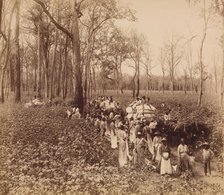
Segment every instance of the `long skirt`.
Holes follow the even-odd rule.
[[[112,132],[111,132],[110,136],[111,140],[111,148],[115,149],[116,148],[118,147],[117,142],[117,135]]]
[[[154,150],[153,143],[151,136],[148,132],[147,134],[147,138],[148,148],[151,154],[153,155],[154,154]]]
[[[136,137],[136,135],[135,128],[131,128],[130,131],[130,141],[131,143],[135,143]]]
[[[183,171],[189,170],[189,158],[188,154],[184,153],[182,153],[179,160],[180,170]]]
[[[159,152],[159,145],[155,146],[154,145],[153,159],[155,159],[155,161],[160,162],[161,158],[161,156]]]
[[[110,128],[108,124],[109,123],[106,123],[106,127],[105,136],[108,136],[109,138],[110,134]]]
[[[172,167],[171,163],[170,158],[166,160],[163,158],[161,158],[160,173],[161,175],[166,174],[172,174]],[[165,154],[168,155],[168,153]],[[163,154],[164,156],[164,153]]]
[[[123,141],[123,140],[119,142],[119,159],[118,159],[120,167],[122,167],[127,164],[127,150],[126,141]]]

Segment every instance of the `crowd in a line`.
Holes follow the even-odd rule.
[[[104,97],[100,96],[89,104],[89,112],[87,113],[85,118],[88,123],[92,123],[101,136],[105,136],[111,143],[111,148],[114,149],[118,148],[118,161],[120,167],[131,166],[138,168],[141,168],[145,166],[152,166],[155,170],[159,171],[161,175],[177,173],[181,173],[187,171],[193,171],[194,167],[195,157],[193,156],[191,151],[186,143],[184,138],[180,138],[180,143],[177,148],[177,161],[176,165],[171,164],[172,156],[174,156],[171,152],[167,139],[167,136],[155,128],[157,124],[155,117],[145,118],[144,115],[138,115],[137,118],[128,118],[124,111],[120,107],[119,103],[114,101],[112,97]],[[211,174],[211,168],[210,164],[213,153],[209,147],[209,145],[206,141],[202,146],[202,152],[204,167],[204,175]],[[169,113],[164,113],[164,122],[170,119]],[[136,101],[144,103],[146,98],[138,98]]]
[[[105,136],[111,143],[111,148],[114,149],[118,148],[118,159],[120,167],[130,166],[139,167],[150,166],[159,171],[161,175],[167,174],[170,175],[177,172],[193,171],[195,158],[192,154],[192,152],[186,143],[184,138],[180,138],[180,143],[177,148],[177,165],[171,165],[172,156],[171,149],[168,142],[168,135],[159,129],[156,129],[157,123],[155,116],[146,111],[148,109],[154,111],[156,110],[150,103],[150,98],[142,97],[137,99],[129,105],[129,111],[127,108],[125,113],[118,102],[114,101],[112,97],[107,97],[99,96],[98,98],[90,102],[89,101],[88,112],[85,117],[87,123],[92,123],[101,136]],[[211,175],[211,160],[214,155],[207,141],[202,144],[202,155],[205,175]],[[79,108],[73,107],[71,111],[67,108],[67,117],[71,119],[81,119]],[[47,104],[42,102],[35,95],[34,98],[29,102],[25,104],[25,107],[40,106]],[[164,113],[163,120],[165,126],[171,119],[170,111]],[[160,106],[163,107],[164,103]]]

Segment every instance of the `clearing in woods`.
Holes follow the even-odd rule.
[[[83,120],[69,120],[66,118],[65,111],[69,106],[56,106],[24,109],[24,105],[13,105],[7,104],[0,107],[1,111],[0,114],[0,158],[0,194],[19,194],[23,195],[34,194],[120,194],[224,194],[222,183],[223,178],[218,167],[218,156],[212,162],[212,177],[207,177],[203,176],[203,169],[200,157],[200,151],[195,151],[196,161],[194,176],[189,175],[165,177],[161,176],[148,166],[142,170],[136,170],[132,168],[119,169],[117,151],[110,148],[110,143],[105,139],[99,136],[99,133],[90,125]],[[142,92],[142,94],[150,97],[153,105],[159,110],[162,102],[170,106],[174,117],[180,118],[181,122],[189,122],[193,119],[202,120],[212,131],[216,129],[215,123],[220,124],[220,115],[213,103],[213,99],[208,97],[202,108],[196,108],[197,95],[178,93],[173,94],[169,93],[150,92],[149,94]],[[107,91],[105,95],[109,96],[113,95],[114,99],[120,102],[123,107],[127,106],[132,100],[130,91],[120,95],[113,91]],[[213,144],[215,149],[220,150],[217,145]],[[181,103],[181,111],[177,109]],[[218,139],[214,135],[212,139]],[[173,152],[174,154],[176,149],[174,146]]]

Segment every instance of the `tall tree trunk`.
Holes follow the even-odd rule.
[[[92,72],[90,67],[90,75],[89,86],[88,91],[89,97],[87,98],[92,98],[93,92],[93,77]]]
[[[21,72],[20,55],[20,46],[19,42],[20,26],[20,0],[16,0],[15,4],[16,20],[15,38],[16,52],[16,66],[15,68],[16,72],[15,77],[15,102],[17,103],[21,101]]]
[[[58,31],[56,28],[55,41],[55,45],[53,53],[52,62],[51,76],[51,80],[50,84],[51,82],[50,91],[50,99],[53,99],[54,95],[54,77],[55,73],[56,59],[57,48],[58,42]]]
[[[6,79],[5,83],[6,81],[5,87],[5,91],[6,96],[7,100],[9,96],[10,84],[10,75],[8,71],[6,77]]]
[[[218,78],[217,78],[217,67],[214,65],[215,92],[216,92],[216,94],[218,93]],[[224,55],[224,53],[223,54]],[[223,49],[224,50],[224,49]],[[223,52],[224,52],[224,51]]]
[[[204,74],[203,65],[202,59],[201,52],[202,54],[202,50],[201,48],[200,54],[201,58],[200,56],[200,74],[199,89],[198,101],[197,105],[200,106],[201,106],[202,99],[203,93],[203,72]]]
[[[57,86],[56,95],[59,97],[61,93],[61,76],[62,72],[61,74],[62,70],[62,56],[63,52],[62,47],[62,40],[60,43],[60,49],[59,54],[60,52],[59,59],[59,64],[58,71],[57,82]]]
[[[75,90],[74,97],[74,102],[75,106],[79,107],[82,113],[83,111],[83,96],[82,77],[81,56],[80,55],[80,45],[79,30],[78,15],[76,6],[77,4],[77,0],[75,0],[73,3],[72,25],[72,50],[73,56],[72,54],[72,59],[74,70],[74,81],[75,87],[74,85]]]
[[[16,5],[15,3],[10,14],[9,26],[8,31],[8,38],[6,44],[6,58],[4,62],[4,66],[2,68],[1,83],[1,100],[3,104],[4,102],[4,85],[5,75],[6,67],[7,67],[10,55],[10,50],[11,34],[11,26],[12,18]],[[10,67],[10,71],[12,71],[14,76],[14,69],[11,69]],[[15,86],[13,82],[13,87]]]
[[[187,94],[187,71],[185,69],[184,74],[184,93]]]
[[[223,56],[222,68],[221,83],[220,98],[220,103],[221,107],[224,107],[224,102],[223,104],[224,99],[223,101],[224,97],[223,99],[224,93],[224,38],[223,40],[223,44],[222,48]],[[222,20],[223,24],[222,22],[223,26],[223,33],[224,31],[224,14],[222,17],[223,22]],[[224,36],[224,33],[223,34]]]
[[[38,97],[41,97],[42,93],[42,29],[41,25],[42,25],[40,20],[39,19],[38,28],[38,53],[37,51],[38,57],[38,61],[37,76],[37,93]]]
[[[89,66],[89,78],[88,82],[87,95],[87,99],[88,101],[90,99],[91,95],[92,81],[91,69]],[[85,102],[87,103],[89,101]]]
[[[66,36],[65,50],[64,53],[64,76],[63,83],[64,81],[63,90],[63,98],[64,100],[67,96],[68,88],[67,90],[68,86],[68,78],[69,80],[68,76],[69,78],[68,65],[67,59],[68,57],[68,36]]]
[[[174,92],[174,74],[175,73],[171,72],[170,85],[170,89],[172,92],[173,94]],[[172,69],[171,71],[173,71]]]
[[[1,31],[1,27],[2,17],[2,12],[3,4],[3,0],[0,0],[0,29]]]
[[[48,36],[45,41],[47,41],[44,44],[43,50],[44,64],[44,78],[45,76],[44,82],[45,80],[44,92],[45,98],[49,98],[49,86],[50,88],[49,79],[49,53],[48,55],[49,48],[48,48],[49,46],[49,42],[48,38],[49,40]]]
[[[140,96],[139,95],[140,87],[140,63],[138,59],[137,66],[137,76],[136,89],[136,97]]]
[[[120,57],[119,70],[119,77],[120,91],[122,95],[123,93],[123,77],[121,68],[122,64],[122,57]]]
[[[12,56],[9,62],[10,68],[10,88],[11,92],[14,92],[15,90],[15,84],[14,86],[15,80],[15,75],[14,77],[15,73],[15,68],[14,61],[14,57]]]
[[[36,92],[37,90],[37,64],[35,60],[34,65],[34,80],[33,91]]]
[[[200,49],[199,54],[199,64],[200,76],[199,93],[198,100],[198,104],[196,105],[201,106],[202,98],[203,94],[203,90],[204,76],[204,68],[203,57],[203,53],[204,43],[207,35],[207,31],[208,19],[206,18],[205,7],[205,0],[203,1],[204,5],[204,13],[203,18],[204,16],[204,22],[203,37],[202,37]]]
[[[134,76],[131,82],[132,88],[132,97],[135,98],[135,94],[136,86],[135,81],[136,75],[136,71],[134,75]]]
[[[96,77],[95,70],[95,66],[93,64],[92,68],[93,80],[93,87],[95,93],[96,91]]]
[[[1,80],[1,101],[3,104],[5,100],[4,89],[5,88],[4,83],[5,78],[6,66],[8,64],[5,63],[2,69]]]
[[[164,88],[165,86],[164,85],[165,75],[163,71],[162,80],[162,91],[164,94]]]
[[[87,93],[88,86],[88,82],[89,76],[88,78],[89,69],[89,65],[87,61],[89,60],[86,60],[85,67],[85,74],[84,89],[84,103],[86,104],[88,100],[87,99],[88,94],[87,96],[88,91]]]

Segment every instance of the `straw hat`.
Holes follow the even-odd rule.
[[[162,138],[161,142],[167,142],[167,139],[166,138]]]

